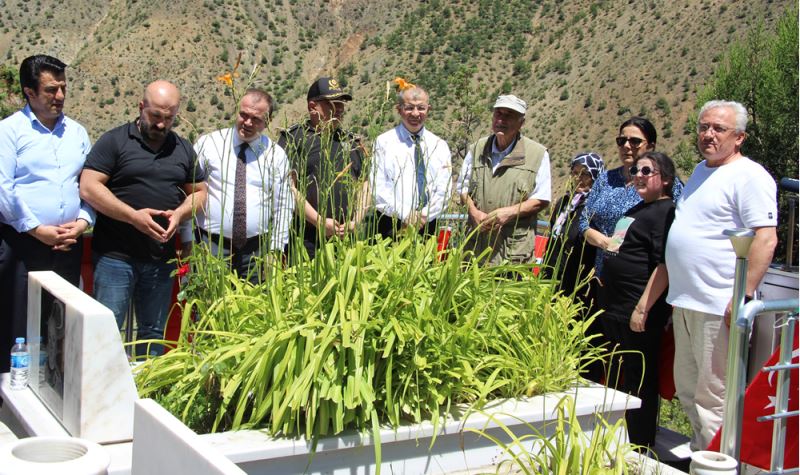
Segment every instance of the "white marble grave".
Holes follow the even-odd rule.
[[[111,311],[52,271],[29,272],[27,341],[30,342],[31,364],[29,387],[63,426],[70,435],[99,443],[132,440],[134,404],[138,396],[116,322]]]
[[[624,410],[639,407],[639,400],[593,384],[562,393],[517,400],[509,400],[490,404],[483,413],[473,413],[469,418],[453,415],[435,430],[430,422],[406,425],[397,429],[385,428],[380,430],[383,473],[426,474],[473,473],[476,469],[481,473],[494,472],[494,465],[504,458],[501,450],[487,439],[466,431],[465,428],[484,429],[494,436],[504,437],[501,429],[488,419],[487,414],[492,414],[519,437],[529,430],[521,420],[541,429],[547,420],[552,420],[554,410],[561,397],[568,395],[576,399],[575,410],[583,431],[587,434],[598,428],[593,414],[600,413],[612,424],[624,415]],[[311,443],[302,438],[273,438],[258,429],[198,435],[200,441],[226,457],[248,474],[372,474],[376,471],[372,434],[351,431],[319,440],[313,456]],[[0,420],[16,419],[13,423],[23,425],[26,433],[19,436],[61,434],[63,430],[60,425],[53,422],[53,417],[29,391],[11,391],[8,385],[8,374],[0,375],[0,395],[6,399],[10,414],[0,410]],[[157,424],[146,424],[136,431],[133,444],[129,442],[104,445],[111,457],[108,475],[126,475],[131,473],[134,458],[132,445],[145,441],[166,440]],[[180,421],[172,420],[168,424],[188,438],[192,437]],[[193,475],[198,472],[176,469],[171,475]],[[437,433],[436,441],[430,449],[433,433]],[[627,434],[619,433],[620,441],[625,440]],[[176,460],[187,462],[176,454]]]
[[[228,475],[241,475],[246,474],[219,451],[214,448],[165,409],[150,399],[141,399],[135,403],[134,437],[132,447],[132,456],[131,475],[170,475],[181,474]]]
[[[110,311],[52,272],[30,273],[28,337],[35,343],[40,335],[41,318],[56,318],[54,327],[48,327],[48,360],[39,367],[40,345],[32,345],[32,388],[20,391],[9,390],[7,373],[0,376],[0,395],[5,401],[0,416],[20,437],[68,434],[104,444],[110,455],[109,475],[130,474],[136,459],[136,445],[167,444],[167,440],[197,440],[226,457],[248,474],[372,474],[377,470],[372,434],[349,431],[319,440],[315,447],[303,438],[275,438],[258,429],[196,435],[170,415],[168,427],[155,423],[161,410],[153,408],[150,402],[141,407],[150,408],[134,434],[133,429],[136,390],[115,320]],[[436,428],[431,422],[380,429],[382,459],[381,468],[385,473],[427,474],[450,473],[489,467],[503,458],[502,450],[489,440],[465,429],[485,430],[493,436],[504,438],[504,430],[493,421],[501,421],[519,437],[530,432],[526,422],[541,430],[548,421],[553,421],[555,408],[562,397],[571,396],[575,401],[573,408],[585,434],[600,429],[594,415],[600,412],[611,425],[624,416],[624,410],[639,407],[640,400],[600,386],[589,384],[563,393],[518,400],[499,401],[488,405],[482,413],[473,413],[468,417],[457,409]],[[63,398],[52,385],[58,378],[46,373],[39,377],[45,363],[51,372],[62,367],[50,359],[51,352],[63,356]],[[175,453],[173,475],[190,474],[188,460],[196,455]],[[54,312],[51,304],[42,301],[43,291],[61,301],[63,308]],[[59,313],[63,309],[63,335],[60,346],[53,343],[60,338]],[[50,308],[48,315],[41,315],[43,309]],[[621,432],[620,442],[627,436]]]

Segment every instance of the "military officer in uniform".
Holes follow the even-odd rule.
[[[296,235],[302,236],[304,245],[310,257],[314,257],[317,248],[329,238],[342,237],[353,231],[363,217],[369,195],[366,180],[362,180],[362,171],[364,152],[359,140],[341,128],[341,122],[347,104],[353,97],[344,91],[335,79],[322,77],[312,83],[307,94],[309,119],[281,132],[278,143],[287,153],[292,169],[296,175],[295,180],[297,219],[294,228]],[[290,256],[297,254],[290,249]]]

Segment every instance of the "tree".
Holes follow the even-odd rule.
[[[713,99],[734,100],[745,104],[751,117],[748,127],[748,138],[743,145],[743,153],[762,164],[776,179],[785,176],[797,177],[798,137],[798,41],[797,9],[787,12],[778,23],[776,34],[764,33],[763,25],[756,27],[744,41],[732,45],[725,59],[715,73],[711,84],[698,95],[697,103],[698,108],[707,101]]]
[[[12,114],[21,108],[24,102],[19,82],[19,77],[18,70],[12,66],[2,65],[0,68],[0,120]]]
[[[779,19],[775,34],[766,33],[762,24],[752,30],[745,40],[733,44],[717,69],[710,84],[698,95],[697,103],[698,110],[707,100],[718,99],[738,101],[745,105],[750,115],[747,131],[748,136],[742,147],[742,153],[764,166],[774,178],[790,177],[798,178],[798,8],[791,8]],[[779,220],[781,224],[780,236],[784,236],[788,213],[788,205],[785,198],[781,197]],[[776,257],[780,258],[786,250],[782,242],[776,252]],[[693,130],[696,124],[696,118],[691,118],[689,124]]]

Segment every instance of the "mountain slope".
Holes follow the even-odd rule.
[[[372,137],[396,120],[386,100],[386,81],[400,75],[429,89],[434,110],[429,126],[458,148],[489,130],[489,108],[498,92],[514,92],[530,104],[524,132],[551,149],[554,177],[565,177],[568,160],[579,150],[594,149],[616,164],[615,134],[619,123],[634,113],[648,116],[660,130],[659,148],[671,154],[685,135],[684,126],[694,107],[695,91],[705,83],[730,42],[744,37],[749,29],[762,20],[768,29],[792,2],[785,0],[726,1],[710,0],[643,1],[602,0],[566,2],[548,0],[391,2],[384,0],[332,0],[322,3],[306,0],[250,1],[176,0],[166,3],[140,0],[68,1],[37,0],[10,5],[0,15],[0,58],[13,67],[28,54],[43,52],[56,55],[70,64],[67,112],[86,125],[95,140],[103,131],[135,116],[143,85],[158,77],[173,80],[181,87],[185,100],[180,131],[191,136],[229,123],[235,105],[217,76],[230,69],[241,51],[240,85],[256,66],[255,82],[275,95],[279,108],[273,127],[284,126],[305,116],[304,94],[311,80],[324,73],[336,76],[352,90],[355,98],[348,113],[347,124]]]

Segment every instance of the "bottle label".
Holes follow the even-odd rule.
[[[11,355],[11,368],[23,368],[27,369],[29,366],[29,354],[23,354],[19,355]]]

